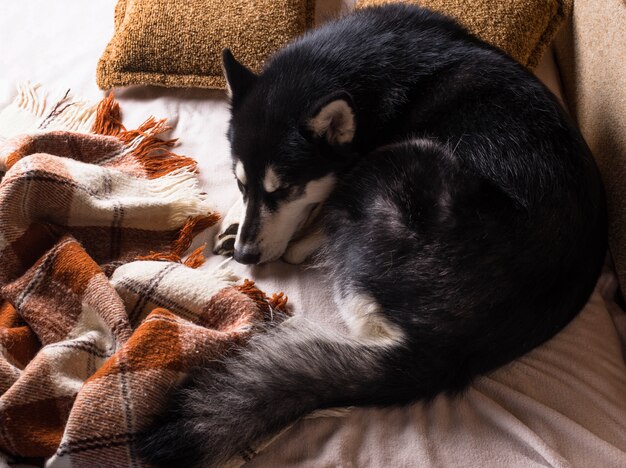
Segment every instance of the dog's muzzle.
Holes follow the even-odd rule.
[[[233,259],[239,263],[249,265],[252,264],[256,264],[260,261],[261,253],[256,249],[249,247],[245,246],[241,249],[234,249]]]

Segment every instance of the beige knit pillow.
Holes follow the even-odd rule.
[[[505,51],[516,60],[530,68],[535,67],[563,21],[570,15],[574,0],[416,0],[406,0],[406,3],[415,3],[455,18],[474,34],[489,43]],[[399,0],[357,0],[357,7],[364,7],[396,2]]]
[[[115,33],[99,61],[97,72],[97,83],[100,88],[107,89],[118,86],[137,85],[157,85],[171,87],[192,87],[225,88],[221,66],[221,50],[226,47],[230,48],[240,61],[254,70],[258,71],[267,57],[290,40],[304,32],[313,22],[315,0],[119,0],[115,13]]]

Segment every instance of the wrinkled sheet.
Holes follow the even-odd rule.
[[[253,466],[564,466],[626,466],[626,373],[618,331],[626,337],[622,311],[598,291],[582,314],[559,337],[528,356],[479,381],[458,401],[441,397],[429,406],[419,404],[397,409],[360,409],[303,420],[280,437],[249,464]],[[25,0],[21,2],[0,2],[0,106],[12,100],[16,81],[28,79],[62,91],[69,86],[76,95],[97,101],[102,95],[95,85],[95,68],[99,56],[112,34],[114,1],[56,0]],[[201,90],[177,90],[138,87],[114,91],[124,110],[123,123],[134,128],[149,114],[172,119],[174,137],[182,137],[176,152],[194,157],[199,162],[202,184],[219,211],[224,212],[236,199],[237,191],[231,171],[226,134],[228,110],[224,92]],[[342,326],[323,279],[323,272],[279,263],[260,267],[248,267],[232,263],[228,266],[244,277],[253,277],[262,290],[286,291],[296,314],[303,314],[336,327]],[[559,89],[554,67],[548,56],[536,72],[555,92]],[[322,0],[318,17],[345,7],[332,0]],[[609,298],[615,286],[613,274],[608,272],[600,289]],[[214,229],[199,235],[195,245],[212,240]],[[223,258],[210,258],[203,269],[218,265]]]

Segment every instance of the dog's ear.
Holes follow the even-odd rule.
[[[324,138],[326,142],[332,146],[342,146],[350,144],[353,140],[356,129],[356,119],[352,97],[345,91],[341,91],[329,95],[318,101],[312,108],[304,124],[305,127],[304,131],[309,133],[314,139]]]
[[[236,60],[230,49],[224,49],[222,53],[223,68],[225,77],[227,82],[228,92],[229,95],[233,101],[241,99],[255,83],[258,77],[252,71]]]

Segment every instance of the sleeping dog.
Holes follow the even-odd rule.
[[[253,339],[245,350],[225,360],[221,369],[197,368],[173,395],[171,411],[140,438],[138,449],[145,459],[156,464],[214,465],[274,433],[314,409],[347,405],[390,405],[430,399],[439,393],[463,391],[474,377],[508,363],[552,337],[576,315],[591,294],[606,251],[606,215],[602,184],[588,148],[552,94],[529,72],[500,51],[475,38],[451,20],[418,7],[395,5],[360,10],[311,32],[276,53],[258,76],[236,61],[229,51],[224,52],[224,67],[231,94],[232,114],[229,133],[234,171],[244,202],[234,249],[235,260],[251,265],[283,258],[295,264],[311,255],[328,272],[335,300],[351,332],[347,337],[296,317]]]

